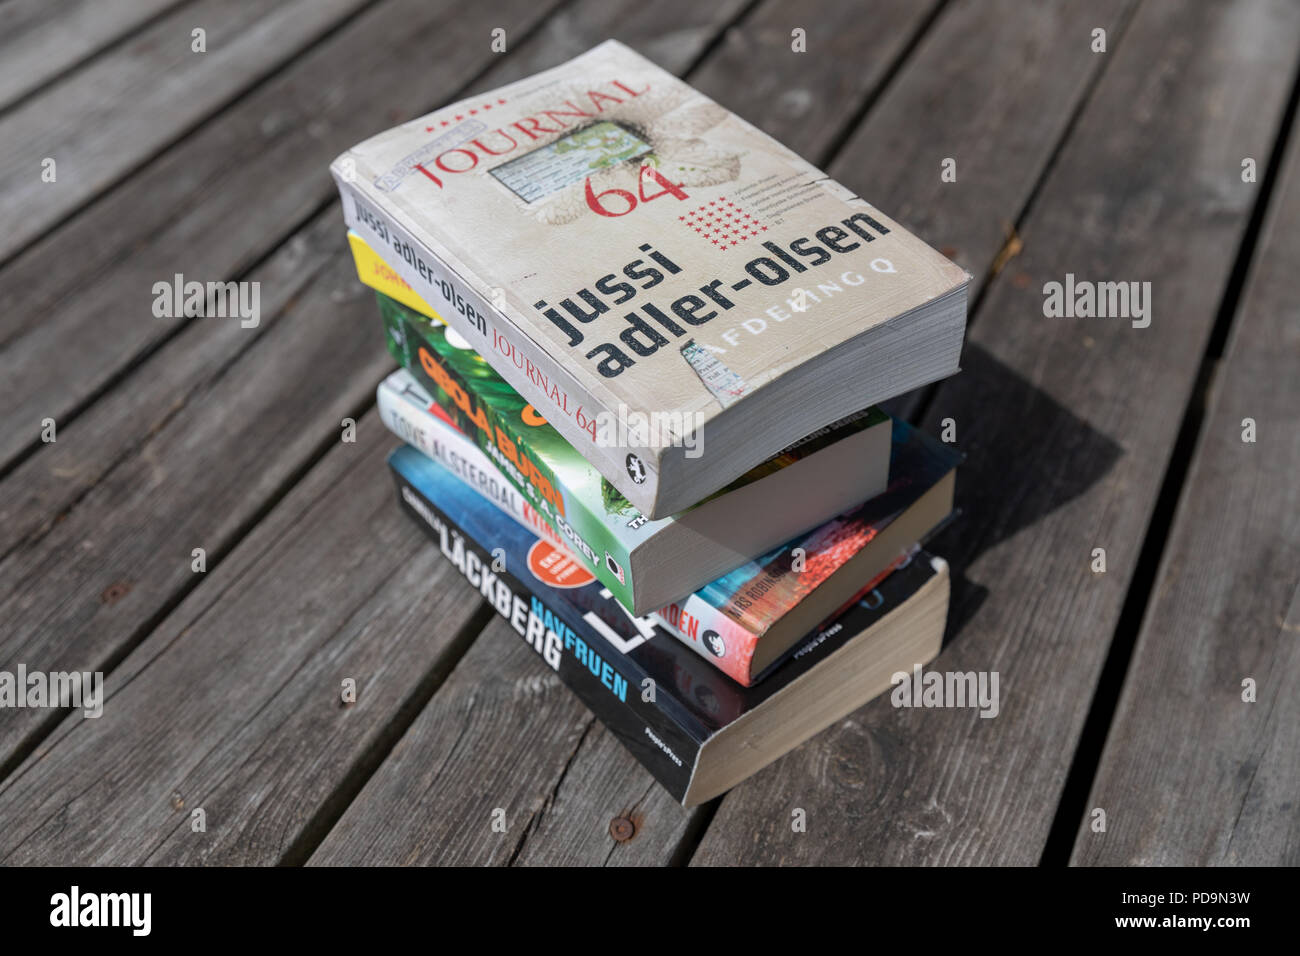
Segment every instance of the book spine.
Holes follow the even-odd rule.
[[[485,579],[493,565],[491,542],[481,542],[464,533],[457,523],[394,469],[402,508],[425,529],[444,555],[481,592],[488,595],[494,608],[539,655],[557,675],[680,803],[685,799],[701,745],[656,701],[670,690],[659,686],[648,703],[642,690],[643,671],[583,626],[580,616],[560,602],[548,602],[508,571],[493,572],[493,587]],[[575,633],[586,634],[587,647],[620,671],[622,693],[611,689],[569,647]],[[568,641],[552,628],[542,628],[539,622],[558,618],[566,626]],[[469,574],[472,565],[467,556],[473,553],[478,569]]]
[[[754,673],[753,656],[760,637],[731,618],[696,593],[651,616],[654,621],[742,685],[751,686],[765,675]],[[815,629],[814,634],[875,589],[891,574],[905,566],[920,549],[914,544],[905,549],[840,608],[828,615]]]
[[[453,426],[401,396],[386,380],[377,390],[377,403],[381,420],[394,435],[440,463],[459,479],[529,531],[546,539],[567,551],[567,546],[561,538],[515,488],[505,482],[498,470],[473,441]]]
[[[434,307],[418,295],[404,279],[390,266],[355,232],[349,231],[348,238],[358,276],[364,284],[434,321],[442,324],[441,316]]]
[[[598,418],[615,418],[612,411],[479,291],[432,250],[417,242],[407,229],[365,197],[356,184],[335,173],[335,177],[343,202],[345,223],[378,250],[391,250],[387,260],[411,287],[414,293],[438,309],[440,320],[459,333],[521,395],[537,408],[566,440],[577,449],[643,514],[654,515],[658,490],[660,450],[648,448],[605,448],[596,442]],[[636,454],[644,468],[644,475],[634,482],[622,459],[629,451]]]
[[[759,637],[695,594],[666,607],[652,616],[656,623],[690,647],[732,679],[745,686],[753,684],[752,660]]]
[[[423,345],[421,331],[416,324],[380,303],[389,342],[402,342],[402,352],[397,359],[434,398],[454,396],[460,407],[443,409],[453,418],[471,419],[478,446],[497,471],[532,504],[533,510],[570,552],[575,553],[626,609],[636,613],[636,588],[629,551],[598,515],[593,515],[530,447],[526,428],[519,428],[480,394],[475,382],[449,365],[437,350]],[[450,428],[430,414],[429,420]]]

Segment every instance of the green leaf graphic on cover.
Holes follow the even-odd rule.
[[[468,435],[505,470],[510,465],[516,473],[507,475],[535,506],[565,513],[566,507],[559,489],[580,487],[580,476],[596,474],[579,454],[480,356],[455,332],[378,293],[377,298],[389,335],[405,342],[402,364],[411,371],[461,431]],[[461,393],[462,404],[457,402],[451,391]],[[422,352],[428,357],[428,367],[420,356]]]
[[[606,479],[602,478],[601,483],[602,501],[607,514],[624,515],[635,511],[628,500]]]
[[[608,168],[639,155],[649,149],[649,145],[622,127],[608,121],[604,121],[574,133],[555,142],[552,147],[554,154],[563,155],[581,151],[595,154],[588,158],[586,168],[594,170]]]

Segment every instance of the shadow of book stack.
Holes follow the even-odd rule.
[[[401,367],[378,388],[380,417],[404,443],[388,459],[401,503],[466,579],[676,798],[688,806],[713,798],[893,685],[903,685],[940,651],[949,603],[948,565],[922,546],[952,515],[958,455],[950,446],[886,414],[875,405],[956,371],[964,327],[968,276],[880,212],[751,126],[612,40],[560,67],[381,134],[342,155],[331,168],[342,194],[358,276],[376,291],[388,348]]]

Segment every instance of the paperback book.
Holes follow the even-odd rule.
[[[900,673],[907,676],[936,655],[941,644],[948,599],[948,568],[941,560],[919,551],[826,626],[810,634],[764,682],[748,689],[732,682],[649,619],[632,617],[571,555],[516,522],[433,459],[406,445],[389,456],[403,507],[426,529],[443,554],[495,609],[679,802],[688,807],[716,796],[888,688]]]
[[[565,65],[450,106],[380,134],[342,154],[330,167],[343,198],[345,219],[411,288],[642,515],[653,519],[679,513],[803,437],[866,407],[958,370],[969,276],[883,213],[766,135],[620,43],[608,41]],[[653,426],[605,440],[609,424],[633,415]],[[688,438],[703,431],[709,436],[696,456]]]
[[[889,476],[890,426],[888,415],[873,407],[816,432],[759,465],[707,499],[677,515],[661,519],[647,519],[450,328],[426,319],[380,292],[379,303],[390,351],[427,390],[438,407],[425,411],[470,435],[503,475],[623,604],[637,614],[656,610],[777,545],[884,491]]]
[[[959,452],[901,421],[892,421],[893,450],[888,489],[849,512],[837,515],[812,531],[794,538],[714,580],[656,613],[657,620],[738,682],[747,685],[760,681],[804,635],[839,612],[845,603],[854,600],[864,581],[878,579],[913,542],[923,541],[952,514]]]
[[[888,491],[852,511],[832,518],[817,529],[789,540],[723,576],[700,585],[694,593],[655,611],[655,621],[738,683],[748,686],[761,680],[800,638],[855,600],[865,581],[878,579],[914,541],[920,540],[951,512],[956,452],[902,422],[892,425],[894,452]],[[569,545],[515,489],[506,484],[484,452],[454,423],[406,369],[391,374],[377,390],[381,418],[393,433],[437,461],[489,501],[528,528],[564,548]],[[576,560],[589,575],[600,568],[578,556]]]

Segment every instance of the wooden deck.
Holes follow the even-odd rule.
[[[105,671],[105,711],[0,709],[0,863],[957,864],[1300,863],[1300,306],[1291,285],[1300,271],[1300,2],[877,0],[871,4],[672,0],[251,0],[7,0],[0,20],[0,669]],[[998,670],[1002,712],[897,709],[878,699],[714,802],[687,812],[678,807],[437,554],[397,505],[382,457],[395,444],[374,415],[374,387],[390,369],[372,296],[354,278],[328,161],[376,130],[561,61],[610,36],[622,39],[795,148],[960,262],[976,277],[963,373],[893,407],[935,433],[951,417],[968,460],[957,483],[964,516],[932,546],[955,570],[950,630],[937,670]],[[1153,321],[1044,318],[1042,285],[1065,277],[1152,283]],[[152,285],[185,278],[260,282],[262,321],[154,317]],[[506,29],[508,53],[491,52],[490,30]],[[807,54],[790,52],[793,28],[807,30]],[[631,840],[609,835],[616,818],[635,824]],[[339,440],[344,417],[358,421],[356,443]],[[357,681],[357,703],[340,702],[345,678]],[[943,159],[956,159],[957,182],[940,180]],[[191,52],[193,29],[205,29],[207,53]],[[792,832],[793,809],[806,810],[807,832]],[[1105,548],[1106,573],[1092,572],[1093,549]],[[41,181],[44,158],[56,160],[57,181]]]

